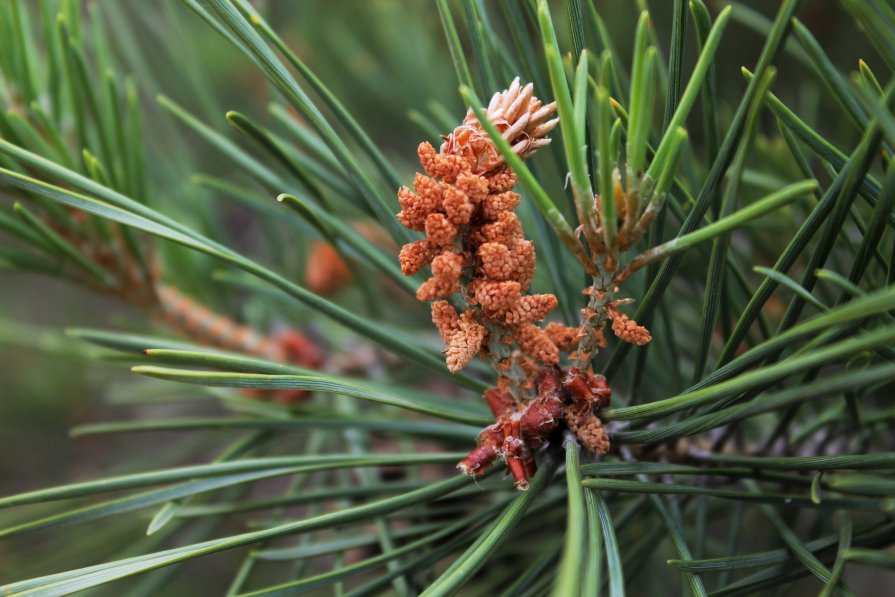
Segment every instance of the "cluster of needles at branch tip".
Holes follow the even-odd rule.
[[[572,431],[589,451],[602,455],[609,450],[608,437],[596,412],[608,404],[611,392],[604,378],[592,372],[590,358],[604,344],[603,327],[611,320],[611,330],[621,339],[641,346],[651,340],[649,332],[617,309],[627,301],[615,298],[616,286],[606,264],[615,264],[619,246],[626,248],[641,237],[646,214],[634,213],[638,204],[629,202],[620,187],[616,194],[623,231],[610,242],[589,247],[598,267],[593,286],[585,291],[589,298],[581,326],[577,328],[555,322],[539,325],[558,304],[554,294],[529,294],[535,271],[535,247],[526,237],[515,211],[521,197],[512,190],[517,179],[471,109],[459,127],[446,137],[439,151],[426,141],[417,150],[425,174],[417,173],[412,190],[402,186],[397,195],[402,209],[397,218],[407,228],[424,233],[426,238],[407,243],[399,253],[402,273],[412,275],[429,265],[432,276],[418,288],[417,299],[432,302],[432,319],[446,345],[446,364],[453,373],[463,369],[476,355],[487,361],[498,375],[497,385],[484,396],[497,421],[480,434],[478,447],[458,465],[467,475],[480,475],[496,460],[505,461],[519,488],[524,490],[536,468],[535,452],[563,427]],[[521,86],[517,77],[506,91],[495,94],[487,107],[486,116],[521,159],[551,142],[547,135],[557,123],[555,103],[544,104],[532,95],[532,84]],[[563,353],[569,354],[573,367],[560,368]],[[599,213],[600,197],[593,197]]]

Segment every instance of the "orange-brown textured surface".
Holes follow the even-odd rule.
[[[488,323],[496,324],[507,337],[501,342],[518,344],[523,353],[546,364],[558,363],[559,351],[550,337],[531,325],[547,316],[556,306],[556,297],[548,294],[526,295],[534,275],[536,257],[533,242],[526,240],[515,210],[520,197],[511,191],[516,176],[500,163],[486,171],[481,168],[488,160],[483,143],[463,145],[464,136],[455,131],[438,152],[428,143],[421,144],[417,151],[426,174],[416,174],[413,191],[403,186],[397,193],[402,210],[397,217],[408,228],[424,232],[427,238],[409,243],[400,250],[399,260],[402,272],[409,276],[431,265],[431,277],[418,288],[417,298],[422,301],[436,301],[462,291],[469,305],[456,322],[442,304],[433,309],[433,319],[447,345],[447,363],[450,370],[457,371],[468,363],[482,347]],[[514,89],[521,106],[532,100],[529,86],[527,91]],[[502,100],[495,103],[511,116],[516,113]],[[463,123],[464,132],[479,125],[471,121]],[[469,322],[464,326],[457,324],[462,319]]]

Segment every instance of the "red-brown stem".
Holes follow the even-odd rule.
[[[502,423],[496,423],[482,430],[479,436],[479,446],[458,464],[458,468],[467,475],[476,476],[483,474],[487,469],[498,457],[498,451],[504,442],[505,438]]]
[[[504,392],[497,388],[491,388],[484,393],[484,399],[495,417],[498,418],[507,413],[516,409],[516,400],[508,393]]]

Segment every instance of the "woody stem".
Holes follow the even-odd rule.
[[[580,328],[581,341],[572,359],[574,366],[580,369],[587,369],[594,351],[603,343],[601,332],[608,318],[607,310],[615,295],[615,286],[613,282],[614,271],[608,271],[601,262],[598,266],[599,273],[593,277],[592,285],[587,292],[589,296],[588,304]]]

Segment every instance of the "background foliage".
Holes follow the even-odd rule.
[[[332,306],[293,300],[307,297],[273,277],[302,282],[310,242],[323,236],[313,217],[273,200],[281,192],[296,196],[316,215],[329,199],[337,221],[371,220],[371,193],[355,188],[314,133],[295,134],[286,124],[294,107],[239,50],[189,9],[193,3],[226,30],[222,2],[3,2],[3,96],[7,116],[28,110],[27,86],[47,111],[57,84],[66,157],[28,136],[14,118],[3,139],[92,176],[77,136],[82,121],[88,148],[121,177],[108,185],[140,202],[158,233],[186,235],[206,253],[146,237],[161,257],[165,282],[261,330],[301,326],[331,352],[355,357],[353,374],[365,382],[317,379],[315,399],[294,409],[250,399],[236,389],[171,383],[153,377],[183,377],[182,368],[233,372],[224,381],[205,375],[198,382],[271,386],[244,373],[298,373],[236,355],[138,352],[183,341],[140,310],[52,276],[2,271],[0,466],[3,496],[91,480],[122,478],[118,487],[89,486],[1,501],[0,582],[11,583],[110,561],[107,568],[6,587],[11,593],[61,594],[154,567],[163,561],[113,562],[189,545],[201,557],[98,588],[109,594],[245,593],[337,571],[329,580],[344,592],[414,591],[533,594],[603,588],[611,593],[679,590],[733,595],[797,582],[796,590],[870,593],[892,577],[867,581],[865,565],[892,567],[891,434],[893,259],[891,149],[895,124],[873,79],[890,92],[895,18],[886,2],[708,3],[711,20],[734,5],[703,96],[686,122],[690,144],[678,169],[679,187],[653,243],[672,238],[700,201],[710,221],[797,180],[817,179],[816,194],[739,230],[688,250],[673,271],[661,264],[630,281],[625,292],[652,310],[653,345],[631,351],[613,345],[596,361],[615,391],[610,419],[635,421],[614,427],[622,453],[597,463],[570,450],[544,469],[530,491],[517,495],[499,473],[475,486],[452,469],[489,418],[476,397],[489,373],[480,368],[461,381],[438,369],[439,343],[424,308],[402,289],[389,240],[344,248],[354,260],[355,282],[329,297],[344,325],[334,322]],[[486,98],[516,75],[535,82],[538,96],[552,98],[533,2],[269,2],[258,4],[267,21],[341,103],[395,171],[382,166],[319,93],[296,75],[378,194],[391,202],[396,185],[412,180],[416,143],[450,131],[465,111],[443,21],[452,14],[476,94]],[[597,58],[611,40],[618,77],[612,94],[624,107],[640,2],[595,2],[606,40],[588,2],[550,3],[566,67],[583,45]],[[655,86],[654,145],[666,128],[669,85],[686,85],[705,32],[682,3],[656,1],[649,6],[662,75]],[[525,195],[521,216],[540,256],[536,289],[559,294],[567,321],[574,321],[584,277]],[[123,107],[130,76],[141,121],[103,150],[103,124],[68,93],[105,102],[106,66],[112,69]],[[572,222],[564,149],[558,139],[531,163],[539,182]],[[773,97],[750,96],[740,66],[755,72],[773,31],[786,36],[774,59]],[[100,191],[41,171],[4,145],[1,167],[109,201]],[[54,78],[43,55],[71,41],[84,60],[86,78],[79,79],[77,63]],[[18,200],[36,212],[53,208],[38,192],[22,193],[10,174],[2,191],[4,208]],[[243,133],[254,123],[287,142],[286,162]],[[3,270],[26,270],[17,259],[28,243],[5,234]],[[754,292],[764,289],[742,343],[729,341]],[[136,177],[118,158],[143,154],[145,180]],[[342,467],[298,476],[294,468],[328,461]],[[382,566],[351,576],[351,565],[382,555]],[[730,134],[724,170],[712,172]],[[750,126],[731,135],[752,104]],[[329,528],[357,511],[356,525]],[[771,269],[783,254],[793,258],[781,272]],[[403,499],[416,507],[386,517]],[[435,502],[436,494],[455,489],[455,497]],[[229,549],[228,536],[252,546]],[[121,334],[165,336],[165,342]],[[789,29],[789,9],[801,23]]]

